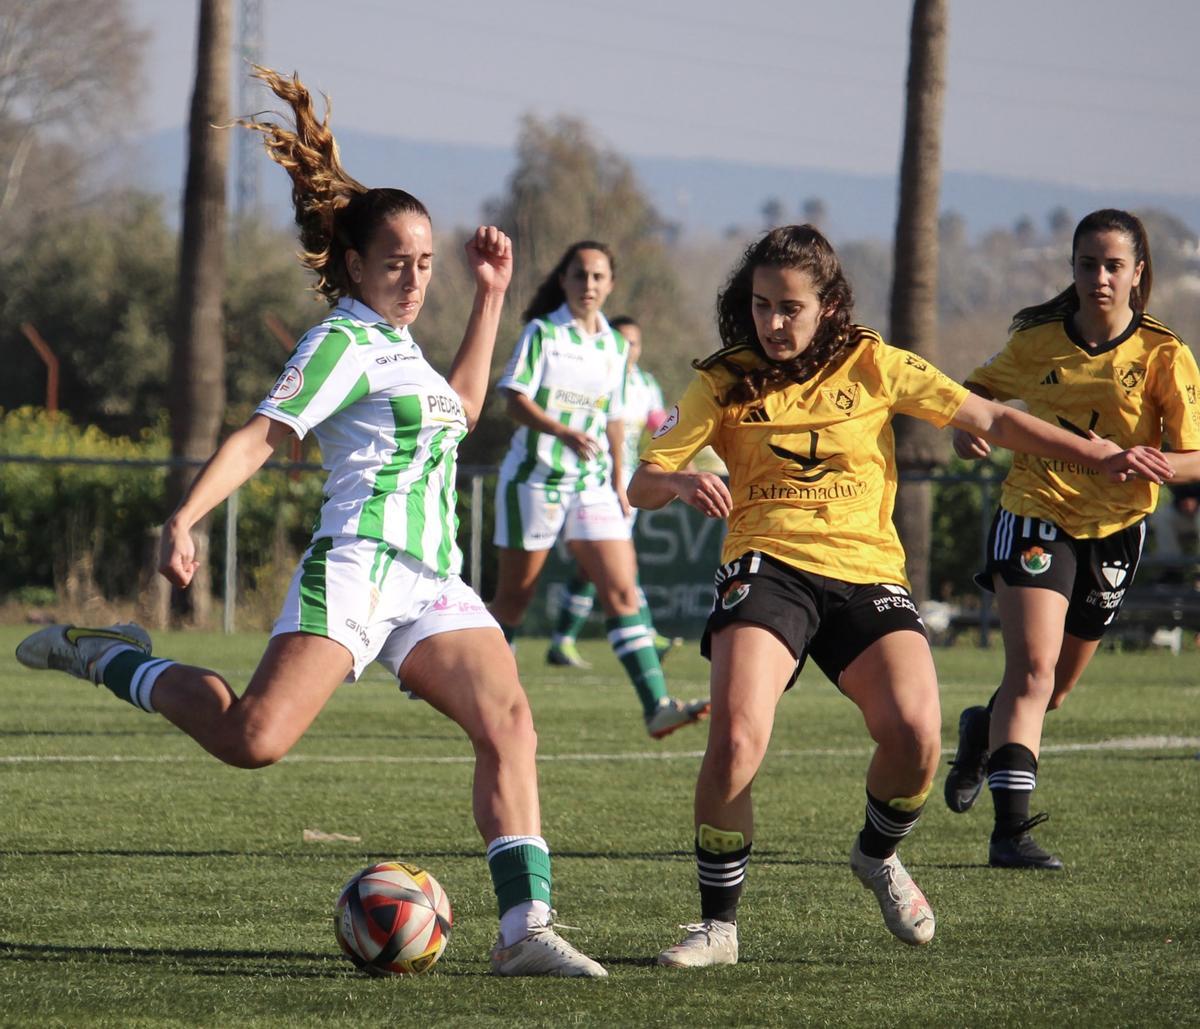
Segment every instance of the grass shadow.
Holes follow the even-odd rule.
[[[324,953],[240,949],[109,946],[104,945],[82,946],[21,943],[0,939],[0,962],[33,962],[60,961],[83,958],[101,958],[109,962],[148,966],[181,965],[194,975],[209,977],[235,976],[259,979],[352,979],[360,981],[385,980],[392,977],[373,977],[359,971],[334,950]],[[483,972],[439,965],[434,975],[478,978]]]

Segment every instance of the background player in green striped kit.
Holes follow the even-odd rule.
[[[266,401],[217,449],[163,529],[160,570],[177,587],[190,584],[198,563],[190,529],[258,470],[285,439],[315,431],[329,475],[315,538],[298,568],[266,652],[240,698],[217,672],[152,657],[149,636],[136,624],[94,629],[52,625],[21,642],[16,657],[29,667],[59,669],[100,684],[140,709],[158,712],[227,764],[254,769],[281,760],[340,686],[376,658],[404,681],[405,688],[462,726],[475,749],[474,813],[487,853],[500,913],[500,933],[490,959],[495,974],[601,977],[608,973],[556,933],[550,906],[550,856],[541,832],[532,718],[509,647],[480,600],[458,575],[462,560],[455,541],[455,448],[482,410],[502,304],[512,273],[511,243],[496,227],[480,227],[465,247],[477,289],[463,340],[446,379],[427,363],[408,331],[421,309],[434,264],[431,221],[421,201],[398,189],[367,189],[343,172],[333,137],[300,82],[260,68],[256,73],[292,108],[296,130],[254,121],[273,159],[290,173],[303,255],[334,312],[301,339]]]
[[[631,317],[623,315],[609,320],[610,327],[624,337],[629,345],[622,420],[624,439],[621,467],[622,482],[626,487],[637,465],[641,438],[645,431],[655,431],[665,418],[663,393],[655,377],[639,365],[642,348],[641,326]],[[560,611],[547,654],[548,664],[587,668],[591,666],[579,654],[576,643],[592,611],[596,592],[595,587],[578,568],[566,586]],[[682,639],[666,637],[654,630],[653,639],[660,661],[673,649],[682,644]],[[647,623],[652,625],[652,617],[644,593],[639,587],[640,611]],[[636,509],[630,517],[636,521]]]
[[[628,674],[641,701],[647,732],[656,739],[706,716],[708,701],[681,702],[669,697],[654,643],[654,630],[640,611],[636,567],[621,463],[627,343],[606,321],[601,308],[613,288],[614,262],[608,246],[592,240],[573,243],[539,287],[523,315],[528,322],[498,385],[518,426],[500,470],[496,491],[495,542],[500,549],[497,593],[489,606],[510,640],[525,614],[551,547],[562,532],[573,557],[596,587],[605,614],[608,640]]]

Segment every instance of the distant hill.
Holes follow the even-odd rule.
[[[719,234],[734,226],[753,231],[762,225],[761,206],[770,198],[778,198],[789,218],[796,218],[803,201],[815,197],[825,202],[829,234],[836,240],[890,238],[895,224],[896,177],[859,175],[825,169],[761,166],[731,161],[633,156],[630,160],[641,182],[662,215],[686,231]],[[515,159],[511,149],[400,139],[341,129],[338,136],[344,162],[356,177],[370,185],[399,185],[423,199],[439,224],[472,225],[480,220],[482,203],[502,192]],[[1200,224],[1200,195],[1173,195],[1130,190],[1109,191],[968,172],[946,172],[942,183],[942,208],[962,214],[973,237],[995,228],[1010,228],[1024,214],[1044,229],[1047,212],[1062,205],[1075,217],[1100,207],[1160,208],[1173,214],[1195,230]],[[120,173],[137,185],[165,195],[176,210],[184,174],[185,136],[182,129],[162,131],[136,139],[126,153],[129,160]],[[283,223],[291,217],[287,177],[263,158],[260,171],[261,195],[265,209]]]

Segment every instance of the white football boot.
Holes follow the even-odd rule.
[[[887,927],[900,941],[913,945],[927,944],[933,938],[935,930],[935,918],[928,901],[895,854],[885,859],[875,858],[862,854],[857,836],[850,857],[850,867],[864,887],[873,891],[880,906]]]
[[[681,926],[688,933],[681,942],[661,952],[656,960],[659,965],[676,968],[692,968],[736,964],[738,959],[737,923],[711,919],[706,919],[698,923]]]
[[[645,723],[648,734],[655,739],[661,739],[680,728],[701,721],[708,716],[712,703],[707,699],[701,699],[684,702],[671,698],[664,698],[658,705],[652,714],[646,716]]]
[[[498,937],[490,956],[490,966],[493,974],[504,976],[546,976],[602,978],[609,974],[600,964],[586,956],[557,933],[553,920],[556,914],[552,911],[546,923],[532,929],[527,936],[508,947],[503,946],[503,937]]]
[[[120,623],[104,628],[87,628],[64,624],[51,625],[28,636],[16,647],[16,658],[22,665],[34,669],[58,670],[94,683],[100,682],[95,673],[96,662],[111,648],[118,645],[128,645],[150,655],[152,647],[150,636],[142,627],[133,623]]]

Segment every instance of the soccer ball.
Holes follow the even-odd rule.
[[[356,967],[373,976],[419,974],[429,970],[445,950],[452,923],[451,905],[443,889],[433,876],[415,865],[399,862],[384,862],[363,869],[345,885],[335,905],[334,918],[335,935],[343,952]]]

